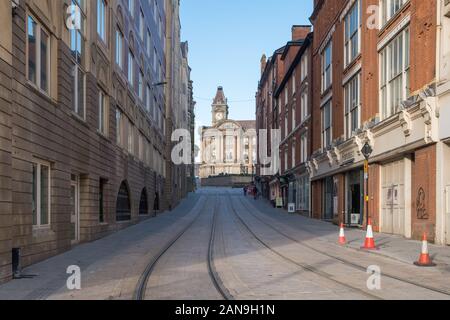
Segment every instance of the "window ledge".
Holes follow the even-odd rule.
[[[40,238],[47,237],[55,235],[54,231],[52,230],[50,225],[46,226],[33,226],[32,229],[32,236],[35,238]]]
[[[29,89],[33,91],[40,96],[49,102],[49,103],[54,104],[56,105],[56,101],[55,101],[51,98],[50,93],[47,92],[41,89],[35,84],[29,80],[27,78],[26,82],[28,89]]]
[[[104,140],[107,140],[105,141],[110,142],[110,140],[107,134],[103,133],[97,129],[96,133],[97,131],[97,133],[100,137],[101,138]]]
[[[395,24],[395,23],[402,14],[410,7],[412,1],[408,0],[409,1],[405,2],[403,6],[399,9],[397,13],[387,20],[385,24],[381,27],[378,33],[378,36],[381,37],[391,26]]]
[[[74,120],[88,128],[89,128],[89,125],[87,124],[86,120],[81,117],[77,114],[75,112],[71,111],[71,115]]]
[[[121,221],[116,221],[115,223],[118,225],[123,225],[133,223],[133,219],[131,218],[132,219]]]
[[[352,61],[345,65],[344,66],[343,73],[344,75],[351,71],[360,61],[362,57],[362,53],[360,52]]]

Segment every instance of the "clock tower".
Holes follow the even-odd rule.
[[[224,93],[223,88],[224,87],[218,87],[217,92],[212,105],[212,125],[214,126],[223,121],[228,120],[229,106],[228,108],[227,100]]]

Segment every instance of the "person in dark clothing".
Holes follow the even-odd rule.
[[[243,188],[244,196],[247,196],[247,187],[245,187]]]

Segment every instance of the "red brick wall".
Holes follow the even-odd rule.
[[[419,90],[434,80],[436,72],[435,68],[436,64],[436,55],[435,51],[436,43],[436,30],[437,18],[436,1],[431,1],[415,0],[411,2],[411,49],[411,93]]]
[[[372,219],[373,227],[374,231],[379,232],[380,228],[380,205],[379,207],[380,201],[380,186],[379,188],[381,182],[380,177],[381,168],[379,164],[371,164],[369,168],[369,206],[368,204],[369,210],[369,215]]]
[[[333,36],[333,80],[332,89],[333,93],[332,104],[333,130],[332,141],[344,135],[344,91],[342,85],[343,73],[338,70],[343,70],[344,66],[344,24],[339,22],[336,26],[336,30]]]
[[[335,0],[333,1],[325,1],[317,16],[313,21],[314,25],[313,55],[312,62],[314,75],[312,81],[313,85],[312,92],[313,97],[312,102],[313,106],[312,117],[313,115],[312,131],[312,146],[313,152],[321,149],[321,112],[320,107],[322,95],[321,88],[321,52],[319,52],[324,40],[332,28],[333,24],[337,23],[337,26],[332,38],[333,44],[333,84],[332,88],[333,92],[333,140],[343,134],[343,121],[342,96],[342,72],[337,71],[343,69],[343,27],[338,21],[340,13],[347,0]]]
[[[337,189],[338,201],[338,211],[337,209],[338,215],[338,219],[337,223],[340,223],[345,221],[344,216],[344,212],[346,211],[345,206],[345,176],[344,174],[340,174],[335,176],[335,179],[337,179],[337,185],[338,191]]]
[[[311,31],[311,27],[309,26],[293,26],[292,29],[292,41],[302,40],[306,38],[307,36]]]
[[[312,218],[317,219],[321,219],[322,215],[322,181],[315,181],[311,183],[311,188],[313,196],[312,199]]]
[[[432,145],[418,150],[415,153],[415,158],[412,167],[412,239],[421,239],[423,232],[427,232],[428,238],[431,242],[435,237],[436,213],[436,145]]]
[[[378,30],[376,29],[371,30],[367,27],[367,23],[364,23],[368,20],[369,16],[366,10],[363,10],[362,22],[364,22],[362,25],[361,50],[361,58],[360,60],[362,65],[361,78],[361,102],[362,106],[361,111],[361,122],[362,124],[371,120],[379,113],[378,76],[379,70],[377,46],[378,38]],[[366,0],[365,2],[367,6],[379,4],[379,0]]]

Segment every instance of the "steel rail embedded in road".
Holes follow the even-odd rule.
[[[229,290],[225,287],[215,267],[214,262],[214,246],[216,235],[216,230],[218,211],[218,204],[217,201],[214,208],[213,221],[211,231],[209,244],[208,249],[208,270],[211,278],[216,289],[222,296],[226,300],[234,300],[234,297],[230,294]]]
[[[254,214],[251,209],[247,206],[243,200],[239,196],[239,200],[252,216],[262,223],[281,235],[290,240],[296,243],[301,246],[305,247],[318,253],[338,261],[353,268],[361,271],[366,272],[366,268],[363,266],[340,257],[325,252],[307,244],[301,242],[263,220],[262,218]],[[383,273],[383,276],[398,281],[402,282],[431,291],[445,295],[450,296],[450,291],[437,288],[421,284],[412,280],[405,279],[388,273]],[[255,210],[261,212],[260,210],[255,207]]]
[[[142,274],[137,284],[135,291],[134,298],[133,300],[145,300],[145,292],[147,287],[148,281],[156,266],[159,261],[169,250],[193,225],[198,219],[205,208],[207,200],[205,200],[205,203],[202,208],[192,221],[171,240],[158,254],[155,258],[151,260]]]
[[[156,266],[160,260],[196,222],[205,210],[207,201],[205,199],[205,203],[199,212],[192,221],[171,240],[158,254],[155,258],[150,261],[140,278],[135,289],[134,300],[144,300],[148,282]],[[213,252],[216,226],[217,212],[217,202],[214,208],[214,213],[207,256],[208,272],[216,289],[225,300],[233,300],[232,296],[223,284],[219,276],[214,267]]]
[[[250,235],[256,239],[260,243],[265,247],[275,254],[280,257],[284,260],[305,270],[313,273],[321,277],[345,287],[354,291],[358,292],[367,297],[376,300],[384,300],[378,296],[369,293],[359,288],[355,287],[343,282],[336,279],[332,275],[318,269],[308,264],[298,262],[284,255],[270,246],[256,234],[242,218],[237,212],[233,205],[232,201],[230,195],[230,206],[234,214]]]

